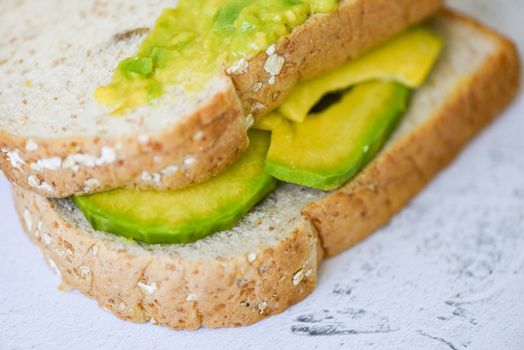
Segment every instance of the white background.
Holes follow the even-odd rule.
[[[137,325],[121,321],[98,308],[95,302],[75,292],[65,293],[57,291],[58,279],[48,268],[38,251],[22,233],[11,204],[9,185],[0,178],[0,349],[221,349],[294,349],[485,349],[524,350],[524,95],[505,114],[471,144],[454,164],[440,175],[437,179],[385,228],[355,248],[323,264],[318,289],[307,300],[284,313],[247,328],[177,332],[150,325]],[[465,0],[452,2],[519,41],[522,55],[524,40],[524,0]],[[331,335],[314,335],[330,330]]]

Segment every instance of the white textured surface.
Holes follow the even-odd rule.
[[[256,349],[338,349],[493,349],[524,350],[524,137],[524,95],[504,115],[468,147],[456,163],[443,173],[405,210],[384,229],[357,247],[323,264],[318,290],[309,298],[285,313],[244,329],[202,330],[195,332],[175,332],[149,325],[136,325],[121,321],[98,309],[95,303],[76,293],[62,293],[55,290],[59,279],[51,273],[37,250],[21,232],[10,202],[8,187],[4,180],[0,180],[0,206],[3,210],[3,221],[0,227],[0,349],[191,349],[195,348]],[[463,0],[454,1],[517,39],[524,55],[524,3],[520,1]]]

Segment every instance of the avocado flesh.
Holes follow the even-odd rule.
[[[73,201],[96,230],[112,233],[150,244],[161,243],[190,243],[216,232],[234,227],[237,223],[254,205],[275,188],[276,180],[264,172],[264,162],[269,146],[269,136],[267,132],[252,130],[249,135],[250,141],[248,149],[236,163],[224,172],[204,183],[179,190],[169,191],[139,191],[120,189],[86,196],[74,197]]]
[[[202,91],[223,67],[229,67],[240,60],[255,56],[290,33],[312,16],[318,13],[330,13],[338,8],[338,0],[180,0],[171,2],[174,7],[164,9],[134,55],[126,58],[119,63],[110,83],[95,90],[95,97],[98,102],[109,108],[114,116],[122,115],[134,109],[154,103],[175,85],[188,92]]]
[[[321,77],[304,82],[297,86],[278,109],[283,116],[295,122],[303,122],[315,104],[319,102],[323,96],[330,92],[343,90],[360,83],[375,80],[395,81],[412,88],[421,86],[428,74],[442,49],[443,45],[441,38],[431,31],[422,26],[411,29],[383,45],[358,58],[351,60],[341,67]]]
[[[361,84],[344,94],[341,100],[319,114],[310,114],[303,123],[294,123],[275,112],[256,127],[272,131],[271,143],[266,160],[266,172],[279,180],[324,190],[330,190],[340,187],[358,172],[383,146],[406,108],[410,93],[408,88],[397,83],[376,81]]]

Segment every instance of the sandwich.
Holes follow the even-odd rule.
[[[45,0],[40,2],[6,1],[1,4],[0,72],[0,166],[13,185],[14,203],[25,231],[66,285],[96,299],[102,308],[125,320],[158,324],[175,329],[187,329],[244,326],[283,311],[315,290],[321,261],[348,249],[382,226],[456,156],[462,147],[510,103],[519,86],[520,64],[514,45],[500,34],[471,19],[443,7],[439,0],[227,0],[166,2],[74,1]]]

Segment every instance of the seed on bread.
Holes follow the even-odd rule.
[[[282,69],[285,62],[285,60],[284,56],[281,56],[275,53],[274,53],[270,55],[269,55],[266,60],[264,64],[264,70],[273,77],[279,75]]]
[[[295,273],[292,279],[292,282],[294,286],[298,286],[302,281],[304,278],[304,271],[305,270],[301,269]]]
[[[254,112],[261,110],[263,110],[266,106],[263,104],[259,102],[254,102],[256,103],[253,103],[251,107],[251,111]]]
[[[33,152],[37,150],[38,150],[38,145],[33,139],[29,139],[26,143],[25,148],[27,152]]]
[[[234,63],[233,65],[226,70],[227,74],[232,75],[241,75],[247,73],[249,69],[249,63],[247,59],[243,58]]]
[[[152,295],[158,288],[157,284],[154,282],[150,284],[147,284],[142,282],[138,282],[138,287],[145,292],[150,295]]]
[[[193,293],[188,293],[185,299],[188,302],[193,302],[197,300],[197,295]]]
[[[32,230],[32,217],[30,212],[29,209],[25,208],[23,214],[24,222],[28,231],[31,232]]]
[[[18,150],[9,151],[8,149],[4,148],[3,147],[0,151],[6,155],[8,160],[13,168],[17,169],[21,169],[24,164],[25,164],[25,160],[21,157]]]
[[[59,157],[50,157],[52,158],[48,158],[40,159],[36,162],[30,164],[30,168],[34,171],[39,172],[43,170],[49,170],[54,171],[60,169],[62,165],[62,159]]]
[[[91,193],[102,185],[100,181],[94,178],[92,178],[85,181],[84,182],[84,192],[87,194]]]

